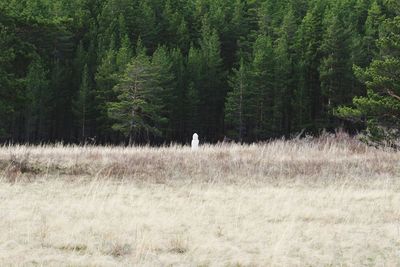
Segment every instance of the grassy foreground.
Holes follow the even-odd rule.
[[[276,141],[264,144],[245,146],[232,145],[206,146],[195,152],[186,147],[151,148],[34,146],[0,146],[0,266],[14,265],[77,266],[271,266],[400,266],[400,153],[371,148],[345,137],[339,138],[326,137],[315,140],[293,141]]]

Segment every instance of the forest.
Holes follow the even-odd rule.
[[[195,131],[200,135],[201,141],[214,142],[227,138],[244,142],[262,141],[284,137],[288,138],[301,132],[315,136],[322,131],[343,128],[350,132],[366,131],[375,140],[399,136],[400,102],[400,2],[396,0],[7,0],[0,0],[0,142],[47,143],[55,142],[76,143],[92,142],[99,144],[188,142]]]

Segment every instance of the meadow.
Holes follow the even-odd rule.
[[[349,136],[327,136],[321,138],[285,141],[280,140],[250,145],[224,144],[202,146],[194,152],[189,147],[176,145],[161,147],[116,147],[45,145],[41,146],[3,145],[0,150],[0,266],[317,266],[400,266],[400,153],[392,150],[369,147]]]

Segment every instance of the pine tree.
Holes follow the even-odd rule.
[[[158,70],[153,66],[151,61],[143,48],[139,47],[136,51],[140,51],[138,55],[128,65],[125,72],[114,89],[117,94],[117,101],[109,103],[108,108],[109,116],[117,122],[113,124],[113,129],[122,133],[129,138],[129,144],[136,142],[145,141],[149,142],[151,136],[158,136],[162,134],[161,130],[168,119],[162,116],[162,112],[163,104],[160,95],[163,90],[162,83]]]
[[[368,16],[365,23],[365,35],[363,39],[364,46],[363,49],[364,55],[363,53],[363,58],[368,65],[371,62],[373,58],[375,58],[378,52],[376,41],[379,37],[379,28],[382,23],[384,19],[381,9],[379,5],[376,0],[372,2],[372,4],[368,12]]]
[[[172,68],[172,61],[169,52],[165,46],[160,46],[153,54],[151,62],[152,68],[155,74],[155,78],[161,89],[158,96],[160,103],[157,103],[163,107],[163,108],[160,114],[161,117],[168,119],[169,126],[165,124],[159,126],[165,139],[171,140],[174,133],[174,130],[171,125],[171,118],[173,115],[174,107],[176,104],[176,96],[173,91],[173,88],[176,87],[176,82],[175,84]]]
[[[122,72],[126,69],[125,68],[130,61],[132,57],[133,51],[132,49],[130,40],[128,36],[126,35],[124,35],[122,39],[122,41],[121,46],[116,55],[116,64],[118,72]]]
[[[10,125],[10,115],[15,111],[14,106],[15,105],[13,95],[14,95],[13,90],[15,85],[13,81],[15,79],[13,74],[10,70],[12,65],[12,62],[15,58],[15,50],[11,47],[12,40],[11,35],[8,31],[6,27],[0,23],[0,139],[4,137],[9,135]]]
[[[197,0],[193,1],[171,0],[23,0],[0,1],[0,135],[16,141],[59,141],[74,142],[82,132],[82,122],[75,109],[79,94],[85,86],[84,68],[87,64],[87,79],[92,97],[90,106],[95,108],[85,122],[85,136],[97,136],[100,143],[120,143],[124,138],[122,132],[112,131],[112,126],[121,122],[114,116],[109,116],[109,103],[118,103],[122,90],[113,90],[118,83],[121,89],[128,65],[138,59],[137,55],[146,55],[148,63],[143,63],[158,93],[146,95],[146,103],[154,108],[153,119],[144,123],[159,130],[160,135],[149,134],[149,139],[158,142],[172,141],[185,142],[196,131],[208,142],[216,141],[228,131],[239,129],[229,121],[229,99],[233,99],[232,76],[226,74],[234,69],[240,71],[240,59],[244,58],[247,81],[243,123],[246,130],[241,134],[244,141],[254,141],[290,135],[303,129],[316,134],[323,128],[333,129],[345,122],[332,116],[336,107],[350,104],[354,96],[367,97],[366,86],[358,81],[352,71],[353,63],[365,69],[373,59],[383,60],[383,47],[375,41],[386,31],[390,31],[383,22],[387,18],[392,19],[399,14],[399,0]],[[47,82],[48,98],[43,97],[43,103],[37,104],[34,87]],[[148,139],[146,130],[137,131],[137,141]],[[42,124],[33,110],[37,107],[44,109]],[[132,44],[140,40],[148,50],[143,54],[143,47],[134,48]],[[167,125],[157,119],[155,115],[168,120]],[[351,124],[351,128],[360,129],[360,124]],[[34,67],[38,58],[42,67]],[[388,93],[378,92],[379,97]],[[391,53],[396,49],[386,48]]]
[[[372,61],[368,68],[364,70],[358,67],[355,68],[356,73],[359,78],[366,83],[368,94],[364,97],[357,97],[353,99],[353,103],[354,107],[342,107],[338,109],[337,114],[342,117],[354,120],[361,120],[367,123],[367,141],[377,145],[383,144],[394,146],[398,148],[400,147],[395,141],[400,137],[399,121],[400,115],[400,16],[396,16],[394,19],[390,19],[385,21],[378,44],[380,52],[380,57]]]
[[[275,60],[274,48],[271,40],[268,36],[261,34],[257,38],[254,44],[253,50],[251,72],[252,86],[250,93],[251,100],[247,105],[250,113],[252,117],[249,123],[250,124],[248,134],[251,139],[263,139],[272,137],[274,133],[273,109],[275,101],[274,93],[275,89],[274,78],[276,65]]]
[[[323,56],[320,67],[320,72],[321,88],[324,99],[324,111],[327,123],[325,127],[334,127],[336,126],[332,120],[332,112],[338,105],[349,102],[354,95],[352,85],[353,75],[352,77],[351,68],[352,64],[349,59],[351,57],[349,49],[351,40],[350,35],[351,31],[347,28],[339,11],[335,13],[328,14],[326,21],[327,28],[324,34],[321,49]]]
[[[51,66],[50,84],[51,92],[54,101],[51,103],[50,110],[52,125],[51,130],[51,139],[54,140],[58,138],[63,139],[67,139],[71,132],[64,130],[67,126],[70,131],[74,128],[68,125],[70,124],[69,112],[66,110],[71,108],[69,95],[71,92],[67,90],[68,85],[66,72],[66,68],[63,63],[61,59],[57,56],[55,56],[52,61]]]
[[[173,49],[171,52],[171,71],[173,75],[175,84],[172,88],[172,96],[170,100],[174,101],[170,103],[170,109],[171,115],[169,121],[170,128],[173,129],[174,133],[171,137],[174,140],[184,140],[186,133],[186,127],[185,123],[188,110],[186,96],[188,84],[187,81],[188,80],[186,66],[186,59],[183,55],[180,49]]]
[[[274,123],[276,134],[288,136],[292,132],[294,112],[293,114],[293,98],[297,83],[295,73],[294,65],[296,64],[295,59],[295,36],[297,28],[296,19],[294,16],[294,10],[290,8],[285,16],[279,32],[279,37],[276,41],[275,54],[277,63],[279,62],[275,70],[275,91],[274,95],[275,99],[274,104]]]
[[[112,130],[113,121],[108,114],[108,110],[107,103],[116,100],[116,94],[113,90],[114,86],[117,84],[118,78],[125,70],[127,65],[131,60],[133,55],[133,51],[130,40],[127,34],[125,34],[122,39],[120,48],[116,50],[114,41],[111,42],[111,46],[105,55],[101,65],[99,67],[95,77],[97,88],[95,94],[95,98],[97,114],[96,125],[97,123],[97,132],[102,133],[99,138],[109,141],[114,138],[115,133]],[[121,18],[120,22],[124,20]]]
[[[234,69],[231,77],[230,78],[230,84],[232,91],[228,93],[226,100],[225,109],[225,121],[227,128],[231,130],[230,135],[236,138],[241,142],[245,136],[246,132],[246,109],[248,100],[249,86],[250,88],[249,79],[249,73],[248,68],[245,64],[243,58],[241,58],[239,69]]]
[[[117,83],[118,79],[118,68],[116,62],[116,53],[113,49],[109,49],[106,54],[101,64],[98,68],[95,78],[96,83],[95,96],[95,103],[97,116],[96,117],[96,132],[100,133],[99,137],[101,141],[109,142],[113,137],[113,133],[112,129],[113,121],[108,115],[108,110],[107,103],[112,102],[116,100],[116,93],[112,90]]]
[[[201,88],[203,64],[204,64],[202,57],[201,52],[192,45],[188,54],[186,73],[187,79],[187,87],[185,93],[185,122],[186,134],[190,135],[194,132],[196,132],[202,136],[204,136],[203,127],[204,124],[201,120],[200,114],[201,102],[200,95]]]
[[[82,74],[80,89],[79,88],[78,94],[73,104],[74,113],[79,123],[80,133],[80,138],[81,142],[84,142],[90,131],[88,127],[90,123],[90,116],[93,108],[92,105],[93,105],[91,87],[89,79],[88,66],[85,64]]]
[[[160,31],[159,24],[158,26],[157,20],[156,13],[152,5],[150,0],[140,0],[138,6],[138,15],[136,19],[136,23],[135,24],[138,31],[136,36],[140,36],[144,45],[148,48],[150,52],[154,52],[157,47],[157,38]]]
[[[82,74],[84,67],[88,59],[87,57],[87,53],[86,52],[82,41],[80,41],[78,46],[76,50],[76,53],[74,59],[74,69],[76,73],[77,78],[77,82],[78,81],[76,86],[79,87]]]
[[[217,32],[205,24],[202,30],[202,38],[200,42],[200,51],[202,59],[201,81],[199,89],[201,100],[200,119],[201,117],[202,128],[205,129],[205,136],[210,139],[215,139],[215,137],[222,134],[223,111],[224,101],[227,89],[224,83],[225,73],[222,68],[222,64],[223,64],[220,52],[221,46]]]
[[[164,43],[167,43],[171,45],[171,47],[178,47],[187,52],[189,48],[190,43],[190,39],[188,26],[186,21],[183,15],[177,8],[177,3],[172,3],[176,1],[166,0],[163,7],[163,12],[162,16],[164,19],[163,31],[160,31],[161,37]]]
[[[273,125],[273,132],[275,137],[288,134],[287,123],[288,116],[287,111],[291,106],[291,101],[287,102],[290,98],[292,88],[290,87],[291,83],[292,63],[291,59],[288,53],[288,45],[286,39],[280,39],[275,49],[275,57],[274,61],[279,62],[279,63],[275,69],[274,84]]]
[[[27,108],[26,141],[43,141],[48,137],[46,133],[49,131],[49,127],[48,123],[49,119],[49,109],[48,109],[51,99],[51,91],[49,87],[48,72],[45,68],[44,64],[40,58],[36,56],[29,66],[26,81],[28,103]]]
[[[313,8],[310,8],[303,20],[297,32],[296,48],[298,56],[298,62],[296,68],[299,78],[298,85],[294,93],[294,99],[295,121],[294,130],[299,131],[303,129],[314,132],[318,129],[321,123],[322,111],[321,86],[319,69],[321,60],[321,54],[320,49],[323,32],[322,18],[324,11],[324,7],[322,2],[318,1]]]

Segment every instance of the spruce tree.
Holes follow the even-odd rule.
[[[363,57],[366,63],[368,64],[376,57],[378,53],[378,49],[375,41],[379,38],[379,29],[384,19],[381,8],[377,1],[373,1],[369,10],[368,11],[368,16],[365,23],[365,35],[363,39],[364,46],[363,49],[364,53]]]
[[[321,49],[323,56],[320,67],[321,93],[322,91],[323,101],[324,125],[321,127],[328,128],[333,128],[337,126],[333,119],[332,120],[333,111],[337,106],[350,100],[352,96],[350,81],[351,71],[350,53],[349,49],[350,43],[349,29],[345,27],[343,20],[339,14],[335,13],[330,13],[326,19],[325,23],[327,26],[326,32],[324,34]]]
[[[133,51],[129,37],[125,34],[122,39],[121,46],[116,54],[116,64],[117,70],[118,72],[122,72],[124,71],[126,66],[130,61],[132,57]]]
[[[95,78],[96,82],[95,103],[97,114],[97,120],[96,118],[97,132],[101,132],[100,137],[105,141],[109,141],[116,136],[112,130],[113,121],[108,114],[108,110],[107,103],[116,100],[116,93],[112,90],[117,83],[119,75],[123,74],[127,65],[131,60],[133,53],[133,49],[129,38],[126,33],[121,40],[121,45],[119,49],[115,48],[115,41],[111,41],[111,46],[106,53],[102,61],[102,63],[98,68]]]
[[[295,121],[294,130],[299,131],[303,129],[314,132],[319,128],[323,111],[322,107],[320,74],[319,70],[321,59],[321,53],[320,48],[322,40],[323,30],[322,22],[324,10],[324,6],[321,1],[317,1],[314,7],[309,9],[302,21],[296,35],[296,46],[298,61],[296,68],[298,75],[298,84],[295,89],[293,102],[295,113]]]
[[[169,52],[165,46],[160,46],[152,55],[151,65],[155,75],[155,79],[159,85],[161,89],[157,98],[159,101],[158,105],[160,105],[163,107],[160,111],[160,116],[164,118],[168,119],[168,124],[163,124],[158,126],[162,130],[162,134],[166,140],[171,140],[174,134],[174,130],[171,124],[171,119],[174,114],[174,107],[176,104],[176,100],[177,98],[173,91],[176,86],[172,69],[172,60]]]
[[[250,123],[249,136],[252,139],[264,139],[269,138],[275,135],[274,118],[274,107],[276,99],[275,98],[275,71],[276,65],[274,48],[270,37],[263,35],[259,35],[254,43],[251,69],[252,73],[251,80],[252,78],[252,86],[250,93],[251,101],[247,104],[251,118]]]
[[[11,44],[12,40],[11,35],[8,31],[6,27],[0,23],[0,138],[8,136],[10,133],[10,115],[15,111],[14,107],[16,103],[13,96],[13,91],[15,88],[15,78],[11,70],[12,63],[15,58],[15,50],[13,49]]]
[[[293,110],[293,99],[295,88],[297,84],[294,67],[296,63],[295,60],[295,36],[297,28],[296,21],[294,14],[294,10],[290,7],[283,20],[282,26],[279,30],[279,37],[276,41],[275,54],[276,58],[275,60],[279,63],[275,69],[275,90],[274,97],[275,95],[274,108],[274,123],[276,134],[281,135],[289,136],[292,130],[293,118],[294,115]]]
[[[160,135],[149,134],[149,138],[158,142],[172,141],[186,142],[195,130],[207,141],[216,141],[229,131],[237,132],[229,120],[229,109],[227,93],[233,89],[227,74],[233,69],[240,71],[240,59],[244,58],[247,81],[246,100],[243,123],[246,129],[242,134],[244,141],[257,141],[275,137],[288,136],[303,129],[316,134],[323,128],[334,129],[342,124],[355,130],[360,129],[360,124],[348,124],[332,116],[336,107],[350,104],[354,96],[367,97],[366,86],[353,75],[352,64],[365,68],[374,60],[384,60],[383,48],[376,40],[390,30],[383,21],[399,15],[399,0],[213,0],[184,1],[180,0],[51,0],[13,0],[0,2],[0,134],[8,140],[22,141],[37,140],[76,142],[78,133],[82,136],[82,123],[75,109],[79,94],[85,86],[82,80],[85,66],[95,109],[86,121],[84,136],[97,136],[98,141],[104,143],[120,143],[124,135],[111,127],[119,121],[113,116],[109,116],[109,103],[117,103],[122,91],[112,90],[118,83],[122,85],[128,64],[142,54],[141,50],[136,51],[132,44],[141,39],[147,48],[148,68],[153,80],[159,82],[155,102],[164,108],[155,108],[158,117],[168,118],[168,124],[154,122],[158,119],[145,122],[160,131]],[[43,103],[37,104],[34,87],[46,81],[49,99],[43,98]],[[40,68],[34,68],[33,58],[39,58],[45,74],[38,75]],[[36,106],[43,108],[43,123],[37,123]],[[146,140],[146,130],[140,130],[136,139]],[[357,74],[369,82],[369,75]],[[388,95],[380,91],[378,96]]]
[[[185,96],[185,127],[188,135],[190,135],[194,132],[196,132],[202,136],[205,134],[204,129],[204,124],[201,120],[200,114],[201,102],[201,93],[202,71],[204,67],[201,52],[192,45],[189,50],[187,62],[186,75],[188,81],[186,85]]]
[[[215,137],[222,134],[223,112],[224,101],[226,94],[226,85],[224,84],[225,74],[222,67],[223,64],[220,52],[221,44],[216,30],[211,28],[205,23],[202,30],[202,38],[200,42],[200,50],[202,63],[200,87],[197,89],[200,91],[201,103],[200,115],[202,127],[205,131],[205,136],[210,139],[215,139]]]
[[[170,128],[173,129],[174,133],[171,137],[174,140],[184,140],[186,133],[186,118],[188,113],[188,109],[186,96],[188,84],[187,81],[188,80],[186,66],[186,59],[182,53],[181,50],[176,48],[172,50],[170,54],[171,60],[171,71],[174,78],[174,85],[171,89],[172,91],[172,97],[169,99],[174,102],[170,102],[171,110],[170,109],[171,115],[169,121]]]
[[[29,66],[26,81],[26,85],[28,100],[27,110],[26,139],[28,141],[44,141],[48,138],[47,133],[49,130],[49,108],[48,108],[52,98],[49,86],[49,81],[47,77],[48,73],[40,57],[36,56]]]
[[[351,31],[346,26],[340,13],[340,8],[338,3],[337,11],[331,10],[327,16],[325,22],[327,27],[323,37],[323,41],[321,45],[321,50],[323,54],[320,67],[320,73],[321,87],[323,98],[324,110],[326,125],[322,127],[335,127],[336,125],[332,120],[333,110],[339,105],[351,101],[353,96],[352,79],[350,56],[350,35]]]
[[[230,78],[230,84],[232,91],[228,93],[226,100],[225,109],[225,124],[229,131],[228,134],[233,137],[242,142],[245,136],[246,132],[247,103],[248,103],[250,85],[248,68],[245,64],[243,58],[241,58],[239,69],[234,69],[231,77]]]
[[[92,100],[93,95],[91,91],[91,87],[89,79],[88,67],[89,66],[85,65],[82,74],[81,83],[80,88],[76,97],[73,104],[73,110],[79,125],[80,139],[83,143],[90,132],[88,128],[91,114],[93,101]]]

